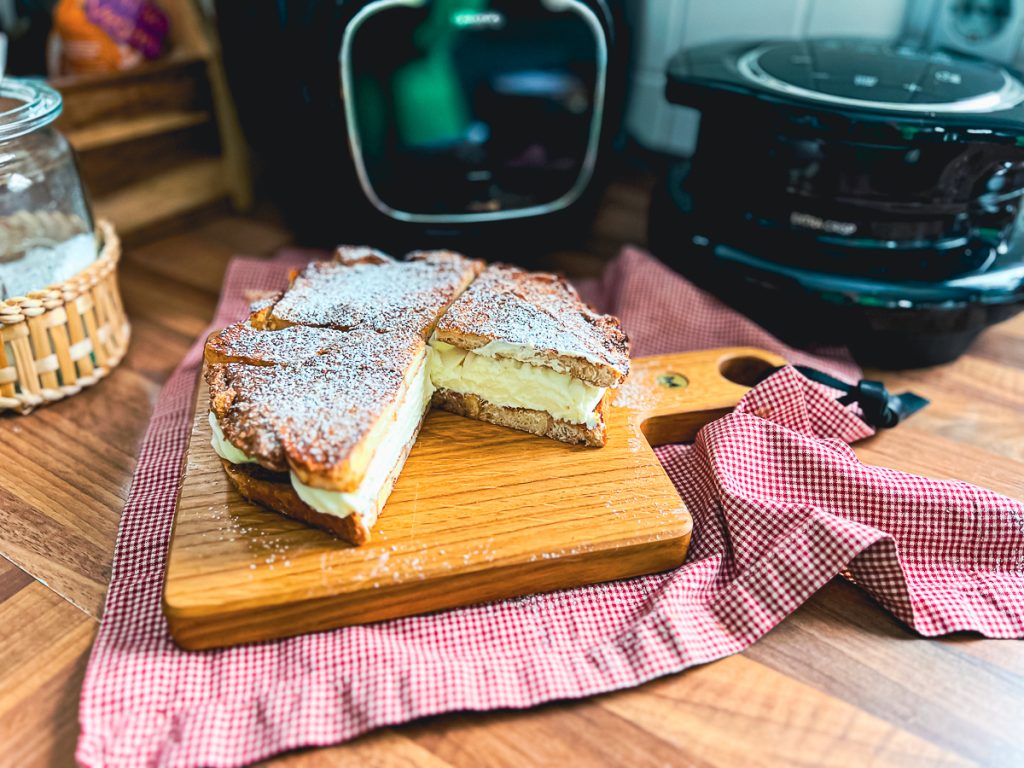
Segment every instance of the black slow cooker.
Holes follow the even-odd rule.
[[[786,337],[798,341],[832,341],[848,344],[865,363],[904,368],[943,362],[958,356],[984,327],[1014,315],[1024,302],[1024,236],[1020,204],[1024,189],[1024,84],[1016,73],[993,63],[950,53],[923,51],[879,40],[815,39],[811,40],[719,44],[683,51],[669,62],[666,92],[670,101],[701,110],[700,134],[693,158],[670,166],[651,206],[650,245],[661,258]]]

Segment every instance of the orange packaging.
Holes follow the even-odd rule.
[[[49,67],[51,75],[114,72],[131,68],[148,58],[154,58],[160,53],[167,30],[167,17],[154,3],[137,0],[123,0],[119,2],[98,2],[94,0],[59,0],[54,10],[53,27],[50,44]]]

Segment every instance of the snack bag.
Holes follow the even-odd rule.
[[[54,11],[54,33],[51,43],[50,74],[74,74],[117,71],[130,68],[147,59],[155,59],[161,55],[169,28],[168,16],[151,0],[60,0]]]

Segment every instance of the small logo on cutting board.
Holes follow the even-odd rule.
[[[660,386],[668,388],[684,388],[688,386],[688,379],[682,374],[670,371],[657,377],[657,382]]]

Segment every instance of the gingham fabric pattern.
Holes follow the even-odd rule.
[[[629,686],[740,651],[757,640],[836,574],[847,572],[893,614],[925,636],[970,629],[992,637],[1024,637],[1024,506],[965,483],[929,480],[861,464],[847,444],[871,433],[856,415],[836,403],[832,393],[787,367],[750,391],[735,412],[703,428],[692,446],[667,446],[658,455],[694,515],[694,537],[686,565],[669,573],[227,650],[190,653],[175,648],[159,607],[162,576],[201,349],[197,344],[164,388],[145,439],[130,497],[122,517],[106,609],[83,686],[77,758],[85,765],[237,766],[289,749],[342,742],[371,729],[446,711],[525,707]],[[607,281],[587,289],[621,315],[639,354],[725,344],[757,344],[838,373],[857,375],[853,362],[834,349],[829,357],[799,356],[644,255],[630,249],[611,267]],[[229,269],[217,326],[244,313],[243,290],[280,287],[295,257],[274,261],[236,260]]]

